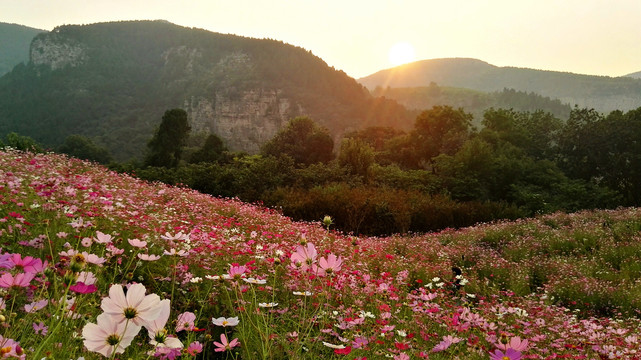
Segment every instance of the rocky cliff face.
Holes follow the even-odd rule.
[[[44,65],[48,66],[53,70],[61,69],[67,66],[75,67],[81,65],[88,59],[86,50],[82,44],[76,43],[69,39],[59,36],[55,33],[51,33],[46,37],[35,38],[31,44],[30,55],[31,62],[35,65]]]
[[[184,108],[188,112],[193,132],[215,133],[224,140],[229,149],[233,151],[245,151],[251,153],[258,152],[262,144],[269,140],[292,118],[303,114],[303,108],[298,104],[292,104],[290,100],[282,95],[281,90],[263,89],[251,89],[238,94],[215,93],[210,97],[193,97],[185,101]]]

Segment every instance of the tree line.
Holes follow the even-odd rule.
[[[181,109],[167,110],[148,145],[148,151],[143,163],[111,163],[111,169],[133,173],[143,179],[183,185],[215,196],[234,197],[276,208],[294,219],[316,221],[327,215],[333,216],[337,228],[348,232],[376,235],[413,231],[418,232],[466,226],[498,219],[514,219],[548,212],[640,205],[641,198],[641,108],[627,112],[615,111],[606,116],[590,109],[574,108],[566,122],[542,111],[526,112],[491,108],[484,113],[481,130],[472,126],[472,114],[447,106],[436,106],[417,115],[413,128],[406,132],[387,127],[371,127],[348,133],[336,145],[327,130],[308,117],[295,117],[271,140],[264,144],[258,155],[228,151],[223,141],[217,135],[198,136],[191,134],[187,113]],[[76,156],[107,162],[108,158],[97,159],[100,149],[79,137],[65,140],[65,144],[77,144],[59,150]],[[15,135],[8,142],[16,143],[20,136]]]

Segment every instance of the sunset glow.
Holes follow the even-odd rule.
[[[390,48],[389,53],[389,60],[392,66],[396,66],[415,61],[415,54],[413,46],[411,44],[404,42],[400,42],[395,44]]]

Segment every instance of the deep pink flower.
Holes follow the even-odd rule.
[[[195,356],[200,353],[202,352],[203,346],[200,342],[196,341],[194,342],[193,342],[187,347],[187,351],[190,355]]]
[[[92,284],[88,285],[82,282],[75,282],[77,283],[69,287],[70,290],[80,294],[85,294],[92,293],[98,290],[96,286]]]

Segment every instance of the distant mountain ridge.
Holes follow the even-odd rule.
[[[330,67],[321,59],[304,49],[273,40],[248,38],[183,27],[164,21],[125,21],[85,25],[66,25],[36,36],[31,43],[29,63],[15,68],[0,79],[0,136],[12,131],[29,136],[49,146],[57,146],[70,134],[84,135],[105,146],[120,160],[141,156],[154,129],[167,109],[182,108],[188,112],[193,133],[217,133],[231,150],[255,152],[290,119],[297,116],[308,116],[327,128],[337,140],[346,131],[372,125],[410,128],[414,117],[395,101],[373,98],[365,88],[343,72]]]
[[[22,62],[27,62],[29,59],[29,48],[32,40],[37,34],[46,31],[21,25],[5,23],[0,22],[0,77],[13,69],[13,67]]]
[[[641,71],[640,71],[638,72],[637,72],[625,75],[625,77],[629,77],[641,79]]]
[[[589,107],[604,112],[619,110],[624,111],[641,107],[641,80],[629,77],[611,77],[584,75],[571,73],[511,67],[499,67],[480,60],[468,58],[445,58],[419,61],[380,71],[357,80],[371,90],[377,87],[387,88],[424,87],[435,81],[438,85],[465,88],[487,92],[493,92],[505,89],[514,89],[518,91],[532,92],[580,107]]]

